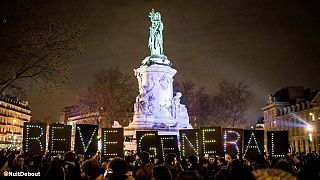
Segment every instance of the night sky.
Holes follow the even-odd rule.
[[[40,95],[36,92],[28,98],[33,115],[33,119],[56,121],[63,107],[75,104],[79,96],[79,92],[91,83],[93,74],[102,67],[107,68],[117,66],[124,72],[134,76],[133,69],[138,68],[142,60],[150,53],[147,46],[149,34],[150,21],[148,14],[152,8],[161,13],[164,26],[164,52],[178,72],[174,78],[194,81],[198,87],[204,86],[211,92],[217,91],[217,85],[221,80],[234,81],[243,81],[249,85],[254,97],[247,116],[249,122],[254,122],[262,113],[261,108],[265,105],[269,94],[287,85],[300,85],[314,89],[320,88],[320,9],[320,4],[316,1],[242,0],[230,0],[226,1],[216,0],[196,0],[172,1],[138,0],[46,0],[39,3],[39,9],[55,18],[70,22],[76,21],[87,28],[82,38],[83,53],[74,59],[72,65],[72,73],[66,85],[57,93]]]

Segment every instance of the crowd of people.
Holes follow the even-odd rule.
[[[176,154],[172,153],[167,154],[163,160],[159,158],[151,158],[149,152],[142,152],[138,154],[129,154],[124,157],[118,157],[107,159],[103,159],[99,153],[94,156],[77,155],[73,152],[67,152],[62,155],[52,155],[48,153],[41,156],[30,156],[19,151],[7,149],[0,150],[0,169],[1,179],[17,179],[17,177],[11,177],[5,176],[4,172],[25,172],[40,173],[40,177],[20,177],[18,178],[30,179],[39,178],[37,179],[74,180],[135,180],[198,180],[202,179],[215,180],[239,180],[243,179],[248,180],[259,179],[320,179],[320,158],[317,153],[303,154],[293,153],[284,158],[280,159],[264,155],[258,155],[256,158],[246,159],[239,154],[234,156],[226,154],[224,157],[212,155],[206,155],[200,158],[192,154],[188,159],[181,159]]]

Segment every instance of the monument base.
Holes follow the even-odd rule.
[[[182,128],[182,126],[176,127],[168,127],[163,125],[163,124],[158,126],[158,125],[153,124],[153,126],[151,127],[143,127],[145,126],[144,124],[140,124],[135,122],[135,123],[132,124],[130,123],[131,126],[124,127],[124,135],[125,139],[124,146],[124,150],[126,151],[130,150],[131,151],[136,151],[137,149],[136,132],[139,131],[157,131],[158,133],[158,135],[176,135],[179,141],[179,130],[182,129],[193,129],[191,125],[190,124],[186,125],[185,124],[185,128]],[[133,127],[136,126],[137,128]]]
[[[170,61],[168,60],[167,56],[163,55],[152,55],[147,57],[142,61],[141,67],[142,66],[150,66],[155,64],[159,65],[170,66],[172,65]]]

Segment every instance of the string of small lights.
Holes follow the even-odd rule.
[[[55,153],[63,153],[66,151],[55,150],[54,147],[54,142],[57,141],[66,141],[66,139],[64,138],[55,138],[55,130],[63,130],[64,128],[64,126],[52,126],[51,129],[51,141],[50,152]]]
[[[176,148],[171,147],[173,148],[168,147],[164,147],[164,140],[174,140],[173,137],[160,137],[160,140],[162,152],[163,159],[165,159],[165,154],[166,156],[165,152],[166,150],[171,151],[172,151]]]
[[[142,145],[142,141],[144,137],[149,136],[156,136],[156,134],[154,133],[148,133],[144,134],[140,137],[138,141],[139,147],[140,152],[142,152],[142,148],[141,150]],[[151,154],[150,152],[150,157],[156,157],[157,153],[156,154],[157,150],[156,152],[156,147],[150,147],[149,150],[153,150],[154,152],[154,154]]]
[[[45,151],[44,150],[43,145],[41,139],[44,135],[44,131],[42,127],[39,125],[35,125],[27,124],[26,127],[26,137],[25,148],[25,152],[29,152],[29,144],[31,140],[38,142],[40,147],[41,152]],[[40,130],[40,135],[36,137],[30,137],[29,134],[30,128],[39,128]]]
[[[238,142],[240,141],[240,136],[239,132],[232,130],[225,130],[224,133],[224,151],[226,154],[227,150],[227,145],[230,144],[234,145],[238,154],[240,153],[240,150],[238,146]],[[227,136],[231,134],[235,134],[237,138],[236,140],[232,141],[227,141]]]
[[[104,129],[103,132],[103,138],[104,136],[103,143],[103,154],[107,156],[118,156],[118,153],[107,153],[107,146],[105,145],[109,144],[113,144],[114,145],[119,143],[116,141],[107,141],[107,136],[108,138],[107,134],[112,133],[118,133],[118,130],[111,130],[107,129],[109,130]]]
[[[195,133],[196,138],[195,142],[196,148],[194,146],[190,141],[186,135],[185,133],[182,133],[181,137],[182,139],[182,155],[185,156],[186,156],[186,152],[185,141],[187,141],[190,146],[192,150],[194,150],[197,156],[199,155],[199,149],[200,151],[199,147],[198,132]]]
[[[202,139],[203,153],[205,154],[209,154],[216,153],[216,151],[207,151],[206,148],[206,144],[209,143],[214,143],[217,141],[213,139],[211,140],[206,140],[206,138],[205,134],[209,132],[215,132],[215,129],[202,129]]]
[[[244,155],[246,156],[249,148],[253,149],[257,149],[259,154],[261,154],[261,152],[258,145],[257,141],[255,137],[254,132],[252,132],[247,145],[245,151]],[[250,146],[252,139],[254,140],[255,145],[254,146]]]
[[[77,130],[79,134],[80,139],[81,141],[84,152],[88,152],[87,151],[93,139],[94,138],[97,131],[97,127],[96,129],[95,127],[90,138],[86,146],[86,143],[85,145],[84,139],[82,134],[81,129],[78,125],[77,127]]]

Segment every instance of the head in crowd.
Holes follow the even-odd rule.
[[[5,171],[9,171],[8,158],[6,156],[0,155],[0,176],[3,176],[3,174]]]
[[[232,160],[231,166],[231,170],[242,168],[242,164],[240,160],[236,159]]]
[[[74,162],[76,158],[76,154],[70,151],[66,152],[65,151],[64,158],[63,156],[64,161]]]
[[[253,171],[254,176],[256,180],[271,180],[275,179],[284,180],[296,180],[296,178],[286,171],[274,168],[262,168],[264,169],[260,169]],[[309,178],[304,178],[307,179]],[[316,177],[315,179],[317,179]]]
[[[219,157],[217,161],[218,163],[219,164],[225,165],[226,163],[226,162],[225,158],[221,157],[220,158]]]
[[[199,162],[201,166],[207,168],[209,165],[209,160],[205,158],[201,158]]]
[[[201,178],[197,171],[185,170],[187,171],[185,171],[178,173],[177,178],[176,176],[175,180],[201,180]]]
[[[172,180],[172,175],[169,169],[165,166],[156,166],[158,167],[154,167],[152,173],[152,179],[155,180]]]
[[[123,159],[119,157],[113,159],[109,162],[108,167],[108,169],[112,172],[112,176],[118,176],[125,175],[127,172],[127,162]]]
[[[17,168],[22,171],[24,165],[25,159],[25,157],[21,154],[17,155],[16,154],[14,161],[13,160],[13,165],[16,169]]]
[[[294,174],[294,170],[291,164],[285,160],[280,160],[277,166],[277,168],[288,172],[292,174],[293,176]]]
[[[44,179],[64,179],[64,175],[63,168],[62,169],[63,164],[62,160],[61,160],[57,157],[53,157],[50,163],[50,165],[48,169],[48,170],[44,176]]]
[[[128,171],[132,171],[134,167],[135,159],[135,157],[131,155],[125,157],[125,158],[126,163],[127,161]]]
[[[176,160],[177,157],[175,153],[170,153],[166,155],[165,158],[165,163],[172,165],[175,165],[176,163],[177,158]]]
[[[225,154],[225,160],[227,164],[231,164],[232,162],[232,158],[229,154]]]
[[[255,159],[255,169],[263,168],[267,168],[268,166],[268,164],[264,156],[265,155],[258,155]]]
[[[210,156],[208,160],[209,161],[209,165],[213,165],[216,161],[216,157]]]
[[[194,164],[198,162],[198,160],[197,156],[193,155],[190,155],[188,161],[189,159],[189,163]]]
[[[143,164],[147,164],[151,163],[150,155],[149,152],[146,152],[144,151],[140,153],[140,159],[142,163]]]
[[[93,159],[90,159],[84,162],[81,167],[82,174],[81,176],[88,179],[92,179],[92,178],[94,179],[98,177],[99,175],[99,171],[100,167],[98,162],[96,158],[91,158]]]

